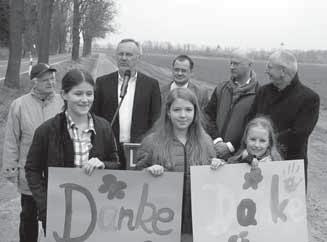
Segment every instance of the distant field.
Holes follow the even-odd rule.
[[[229,78],[229,60],[221,58],[192,57],[195,63],[194,68],[194,74],[196,79],[205,81],[206,82],[214,84]],[[299,64],[299,70],[300,80],[314,90],[319,94],[322,100],[323,108],[327,109],[327,65],[315,64]],[[147,54],[142,56],[143,60],[154,65],[160,66],[165,68],[170,69],[174,56],[155,55]],[[255,61],[254,64],[254,69],[257,75],[257,78],[262,85],[268,82],[267,76],[264,73],[266,65],[266,62],[261,61]]]

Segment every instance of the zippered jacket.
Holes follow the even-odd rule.
[[[32,194],[27,184],[24,167],[26,162],[26,157],[31,144],[34,133],[37,127],[41,125],[45,121],[53,117],[62,110],[63,104],[63,100],[59,94],[54,94],[49,96],[45,100],[41,100],[38,94],[33,89],[28,93],[14,100],[11,105],[9,111],[5,131],[5,135],[2,160],[3,160],[2,174],[7,178],[17,184],[19,192],[28,195],[32,195]]]
[[[206,114],[212,127],[208,132],[213,139],[220,137],[225,142],[231,142],[235,150],[239,150],[240,143],[247,120],[247,116],[254,100],[259,84],[253,77],[248,84],[242,87],[238,87],[232,80],[220,83],[215,89],[208,104],[205,109]]]

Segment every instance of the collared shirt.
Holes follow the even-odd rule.
[[[89,153],[92,147],[91,138],[92,133],[94,133],[95,135],[94,122],[92,117],[89,113],[88,116],[88,128],[84,130],[79,134],[78,129],[78,128],[69,115],[67,111],[65,113],[67,121],[67,128],[71,138],[73,142],[74,150],[74,163],[76,167],[82,167],[84,163],[86,163],[89,159]]]
[[[182,86],[179,86],[174,82],[173,81],[170,87],[170,90],[172,90],[176,88],[187,88],[189,83],[190,82],[188,82]]]
[[[128,84],[127,91],[120,108],[119,113],[119,119],[120,135],[119,140],[121,143],[130,142],[131,125],[132,121],[132,113],[134,100],[135,90],[136,85],[137,73],[135,75],[130,78]],[[118,104],[120,101],[120,95],[121,87],[123,83],[123,78],[119,73],[118,78]]]
[[[251,81],[251,77],[244,83],[240,83],[236,81],[233,82],[239,87],[242,87],[248,85]]]

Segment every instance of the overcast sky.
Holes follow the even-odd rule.
[[[234,47],[262,49],[278,48],[281,42],[285,43],[285,48],[292,49],[327,49],[327,0],[116,0],[118,15],[115,20],[119,30],[119,34],[112,35],[103,42],[108,41],[115,44],[122,38],[135,38],[141,42],[146,40],[161,41],[167,41],[180,44],[189,43],[199,45],[205,45],[227,47]]]

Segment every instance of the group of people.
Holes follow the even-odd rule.
[[[46,228],[46,203],[48,166],[84,168],[86,175],[91,175],[94,169],[126,169],[126,160],[124,154],[124,143],[142,143],[137,152],[136,170],[145,169],[155,176],[160,176],[166,171],[184,172],[183,206],[182,211],[182,241],[192,237],[192,222],[190,176],[190,165],[209,165],[214,170],[226,163],[247,162],[254,170],[260,162],[293,159],[305,159],[305,174],[307,178],[307,153],[308,139],[317,121],[319,113],[319,96],[299,81],[297,59],[289,51],[278,51],[272,54],[268,61],[266,72],[271,82],[261,87],[256,79],[252,61],[245,53],[239,51],[233,54],[230,61],[231,80],[220,82],[209,99],[208,90],[192,81],[194,62],[188,55],[177,56],[172,62],[172,82],[160,88],[157,80],[138,71],[137,66],[141,56],[141,48],[138,42],[132,39],[124,39],[117,45],[116,56],[118,71],[97,78],[95,82],[90,74],[84,70],[74,69],[67,72],[62,79],[60,95],[55,93],[55,69],[43,63],[36,64],[31,70],[30,77],[34,84],[31,92],[17,99],[10,106],[7,122],[3,152],[3,174],[10,180],[17,183],[21,196],[21,208],[19,232],[21,241],[37,241],[39,219]],[[114,117],[118,107],[119,111],[116,121]],[[126,87],[126,70],[129,80]]]

